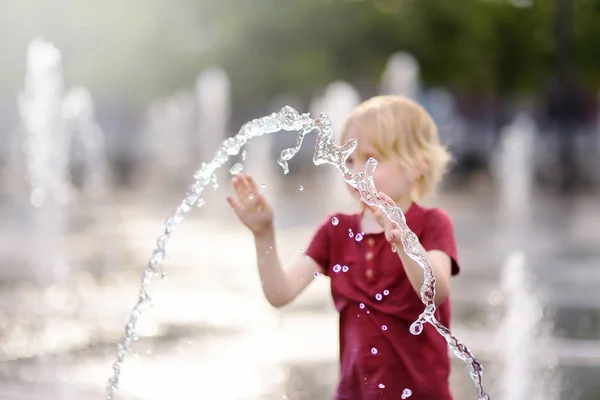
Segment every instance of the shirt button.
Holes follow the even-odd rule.
[[[373,259],[374,255],[371,251],[370,251],[365,254],[366,261],[367,260],[369,261]]]
[[[368,268],[365,273],[366,277],[369,279],[373,278],[374,273],[373,269],[369,268]]]
[[[373,247],[375,243],[375,240],[373,238],[369,238],[367,241],[367,245],[371,247]]]

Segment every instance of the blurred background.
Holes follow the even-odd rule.
[[[221,141],[234,135],[245,122],[291,106],[302,112],[329,114],[336,133],[351,109],[361,101],[381,93],[403,94],[422,103],[438,123],[441,137],[456,159],[440,192],[426,204],[443,207],[453,216],[463,271],[452,283],[453,331],[485,366],[484,386],[493,399],[600,399],[600,291],[600,200],[600,2],[596,0],[314,0],[301,2],[258,0],[135,0],[120,2],[4,0],[0,16],[0,399],[106,399],[106,388],[129,315],[138,297],[142,275],[169,215],[177,208],[201,163],[211,160]],[[295,303],[279,311],[268,306],[261,292],[250,234],[236,222],[225,201],[234,162],[254,174],[275,206],[282,261],[289,264],[304,250],[316,226],[332,211],[353,209],[339,174],[330,166],[314,167],[312,160],[316,134],[309,135],[285,177],[276,162],[280,151],[295,144],[296,134],[283,132],[255,139],[218,174],[219,188],[205,192],[206,206],[193,210],[172,236],[166,261],[148,289],[152,304],[139,319],[137,339],[122,368],[118,399],[328,399],[337,383],[337,317],[331,303],[327,278],[318,278]],[[452,387],[457,400],[477,398],[464,364],[453,357]]]

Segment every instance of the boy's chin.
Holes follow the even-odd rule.
[[[365,202],[362,199],[360,194],[358,190],[357,190],[352,193],[353,198],[361,204],[359,205],[363,208],[367,206]]]
[[[348,192],[352,198],[356,199],[357,201],[361,201],[361,197],[359,192],[358,189],[355,189],[351,187],[348,187]]]

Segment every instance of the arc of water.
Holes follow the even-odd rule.
[[[135,329],[140,314],[150,301],[147,291],[148,286],[157,274],[161,263],[167,258],[166,249],[173,231],[194,207],[203,205],[202,193],[208,184],[217,184],[215,171],[226,163],[229,157],[237,155],[249,139],[281,131],[298,131],[296,146],[282,151],[278,161],[285,174],[289,173],[288,161],[292,159],[300,149],[305,136],[314,130],[318,131],[317,143],[313,159],[315,165],[330,164],[339,169],[345,181],[360,191],[362,199],[370,205],[375,205],[381,209],[387,217],[400,228],[403,250],[423,268],[425,280],[420,293],[426,309],[410,327],[411,334],[421,334],[424,323],[430,323],[445,339],[457,357],[465,362],[471,377],[477,388],[479,400],[490,400],[483,388],[482,376],[483,368],[467,347],[451,334],[450,330],[437,321],[434,315],[436,309],[434,301],[435,293],[435,279],[432,268],[427,259],[420,251],[418,238],[407,226],[404,214],[400,208],[391,206],[380,197],[373,181],[373,175],[378,163],[373,157],[367,161],[364,172],[353,174],[346,166],[346,161],[357,145],[356,139],[339,146],[334,142],[330,120],[326,115],[322,114],[316,119],[312,119],[308,113],[300,114],[293,108],[286,106],[279,112],[249,122],[243,125],[237,135],[224,141],[211,161],[203,164],[194,175],[195,182],[188,188],[184,199],[172,215],[166,220],[164,233],[157,238],[157,246],[153,252],[144,272],[138,300],[125,327],[126,338],[118,344],[117,359],[113,365],[113,375],[109,380],[107,388],[108,400],[113,398],[114,391],[118,388],[121,369],[126,353],[137,338]]]

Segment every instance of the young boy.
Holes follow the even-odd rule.
[[[421,400],[452,400],[448,382],[450,367],[447,343],[428,323],[420,335],[412,335],[408,328],[424,309],[419,293],[424,280],[423,269],[404,253],[395,227],[375,208],[366,206],[355,189],[349,187],[361,210],[354,214],[338,213],[326,219],[318,229],[306,251],[288,270],[283,270],[279,261],[273,223],[273,210],[250,175],[239,175],[232,179],[237,198],[227,197],[238,218],[253,232],[256,247],[258,268],[266,298],[274,307],[281,307],[292,301],[312,280],[313,272],[318,271],[330,277],[333,300],[339,313],[340,357],[341,368],[336,400],[400,399],[411,393],[413,398]],[[409,228],[417,235],[436,277],[436,318],[448,328],[450,320],[449,278],[459,272],[455,239],[451,220],[445,212],[437,208],[426,208],[417,204],[433,191],[444,175],[450,156],[439,142],[436,125],[424,109],[411,100],[396,96],[379,96],[362,103],[349,116],[342,133],[342,143],[354,138],[359,144],[347,161],[352,173],[361,172],[370,156],[379,161],[374,177],[375,186],[389,203],[397,205],[404,211]],[[361,233],[362,240],[350,236],[348,232]]]

